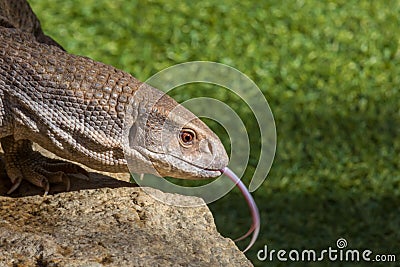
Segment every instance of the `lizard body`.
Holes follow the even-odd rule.
[[[32,141],[64,159],[81,163],[96,170],[111,172],[128,172],[127,157],[134,162],[135,172],[189,179],[211,178],[222,174],[222,170],[228,163],[228,158],[220,140],[202,121],[171,98],[155,88],[142,83],[126,72],[88,58],[67,53],[62,47],[49,37],[43,34],[39,22],[26,1],[20,0],[0,0],[0,139],[5,155],[6,171],[14,185],[11,191],[16,189],[23,178],[48,191],[50,183],[57,182],[69,183],[68,173],[85,173],[80,167],[66,162],[50,160],[32,150]]]
[[[51,183],[65,183],[68,191],[71,176],[80,174],[89,175],[86,171],[73,163],[47,158],[32,149],[33,142],[66,160],[74,161],[100,171],[113,172],[125,172],[134,171],[140,173],[150,173],[160,176],[168,176],[187,179],[197,179],[217,177],[223,173],[229,177],[241,190],[251,210],[253,221],[251,228],[240,240],[254,233],[246,252],[255,242],[260,229],[260,218],[256,204],[245,186],[235,174],[226,167],[229,159],[220,140],[201,120],[170,97],[162,92],[139,81],[129,74],[106,64],[85,57],[69,54],[55,41],[43,33],[38,20],[26,0],[0,0],[0,142],[4,152],[4,158],[6,171],[13,185],[9,193],[17,189],[23,179],[45,189],[47,195]]]

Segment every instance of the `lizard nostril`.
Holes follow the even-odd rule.
[[[210,154],[213,154],[213,147],[211,143],[212,142],[208,142],[208,148],[210,152]]]

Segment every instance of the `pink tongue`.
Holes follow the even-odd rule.
[[[234,241],[238,241],[241,240],[247,237],[252,233],[253,233],[251,240],[249,244],[243,252],[245,252],[249,250],[254,244],[258,236],[260,228],[260,217],[258,209],[254,200],[250,193],[246,187],[238,177],[227,167],[223,168],[225,169],[220,170],[235,183],[242,193],[243,194],[250,209],[252,217],[252,225],[248,232],[246,234],[239,238]]]

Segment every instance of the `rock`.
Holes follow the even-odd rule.
[[[71,191],[42,197],[43,191],[39,188],[35,194],[31,185],[25,182],[13,197],[3,196],[9,182],[2,176],[0,182],[0,266],[252,266],[252,264],[236,246],[232,240],[223,237],[217,232],[211,212],[201,199],[174,194],[167,194],[157,190],[146,188],[159,198],[174,198],[177,204],[191,202],[202,206],[188,208],[166,205],[156,200],[138,187],[125,187],[133,185],[105,176],[100,175],[92,180],[95,175],[91,173],[91,179],[81,183]],[[23,194],[30,191],[32,196],[19,196]]]

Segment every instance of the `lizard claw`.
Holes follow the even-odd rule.
[[[20,185],[23,179],[21,178],[23,177],[18,177],[13,183],[12,187],[7,191],[7,194],[10,194],[14,192]]]
[[[67,176],[66,175],[64,179],[63,180],[64,185],[65,183],[65,187],[66,191],[70,191],[71,185],[71,181],[69,177]]]
[[[48,181],[45,181],[44,190],[45,188],[44,196],[48,195],[50,189],[50,185]]]

